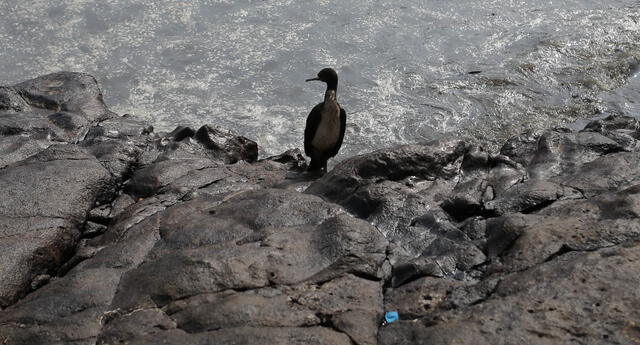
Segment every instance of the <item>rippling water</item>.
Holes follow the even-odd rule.
[[[263,154],[275,154],[292,147],[302,147],[302,134],[307,112],[322,98],[324,84],[303,82],[325,66],[337,68],[340,78],[338,98],[350,117],[342,157],[400,143],[408,143],[442,137],[468,137],[492,147],[509,136],[530,128],[541,128],[609,113],[639,114],[640,77],[636,77],[640,59],[640,4],[637,0],[581,1],[502,0],[481,1],[407,0],[381,1],[302,1],[268,0],[257,1],[195,0],[130,1],[40,0],[26,1],[0,0],[0,84],[11,84],[46,73],[62,70],[82,71],[95,75],[101,84],[108,104],[115,112],[136,114],[166,131],[179,124],[217,123],[258,141]]]

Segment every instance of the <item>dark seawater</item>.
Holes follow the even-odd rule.
[[[541,128],[614,113],[640,115],[640,91],[640,4],[637,0],[581,1],[542,1],[538,0],[486,1],[403,0],[387,1],[284,1],[167,0],[159,1],[104,0],[99,2],[79,0],[0,1],[0,84],[11,84],[46,73],[62,70],[82,71],[95,75],[103,88],[107,104],[117,113],[130,113],[153,122],[158,130],[169,130],[180,123],[195,126],[206,123],[219,124],[258,141],[263,155],[279,153],[288,148],[301,146],[306,114],[323,96],[323,84],[303,82],[323,67],[332,66],[340,73],[339,100],[349,114],[347,135],[340,158],[400,143],[409,143],[444,137],[469,137],[493,149],[505,138],[531,128]]]

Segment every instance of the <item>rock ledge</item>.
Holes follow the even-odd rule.
[[[442,141],[390,148],[347,159],[316,181],[305,174],[306,161],[299,150],[290,150],[278,156],[258,160],[257,143],[209,124],[200,128],[179,127],[171,133],[155,133],[151,126],[128,115],[119,116],[108,110],[93,76],[63,71],[0,89],[0,246],[4,254],[0,267],[0,344],[508,344],[635,344],[640,342],[640,126],[638,119],[614,116],[589,123],[582,131],[555,128],[511,138],[497,154],[461,141]],[[398,310],[401,320],[383,326],[384,312]]]

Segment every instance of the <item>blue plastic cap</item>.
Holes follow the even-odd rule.
[[[392,323],[398,320],[399,320],[399,316],[398,312],[394,311],[390,311],[385,314],[385,321],[388,323]]]

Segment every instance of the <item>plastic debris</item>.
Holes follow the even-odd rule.
[[[385,323],[392,323],[398,320],[399,320],[399,315],[397,311],[390,311],[385,314]]]

